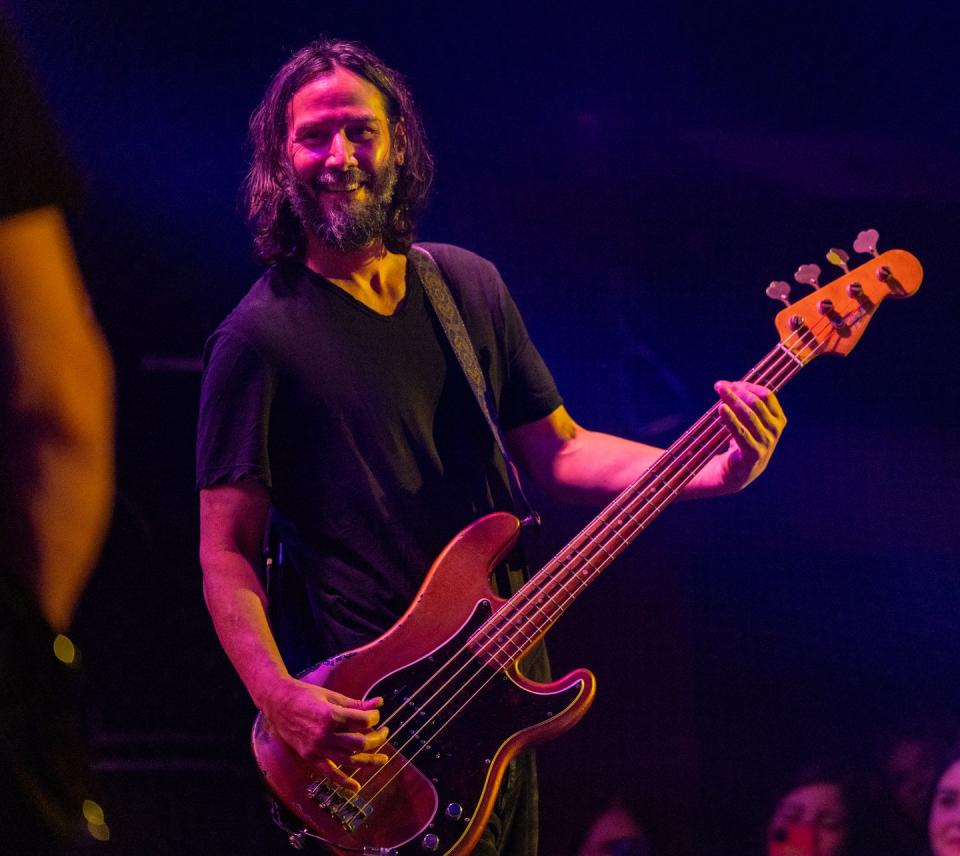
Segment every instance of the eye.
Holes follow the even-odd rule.
[[[347,135],[350,140],[354,142],[360,142],[370,140],[376,137],[378,133],[376,127],[369,125],[360,125],[347,128]]]
[[[937,800],[937,805],[943,808],[954,808],[958,802],[958,795],[957,791],[950,790],[952,791],[944,791],[939,794]]]
[[[330,134],[328,130],[315,126],[308,126],[297,131],[295,135],[295,142],[309,146],[316,146],[324,144],[329,141]]]

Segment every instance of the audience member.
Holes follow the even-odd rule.
[[[929,811],[928,826],[930,849],[934,856],[960,856],[960,756],[955,756],[936,779]]]
[[[831,762],[820,762],[803,768],[783,789],[766,827],[766,856],[872,856],[876,837],[871,826],[876,820],[869,811],[865,788],[857,775],[845,767]]]

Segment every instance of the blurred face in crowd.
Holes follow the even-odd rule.
[[[937,784],[929,819],[930,846],[934,856],[960,856],[960,760],[950,766]]]
[[[885,769],[894,800],[899,808],[918,828],[922,828],[926,813],[928,796],[937,773],[936,751],[929,741],[909,738],[901,740],[894,746],[886,760]]]
[[[768,855],[784,851],[782,840],[802,840],[810,853],[803,856],[842,856],[848,833],[848,817],[842,791],[839,786],[829,783],[816,783],[798,788],[785,796],[778,805],[768,829]]]
[[[601,813],[590,828],[586,838],[576,856],[632,856],[644,856],[648,851],[643,829],[631,813],[618,803],[614,803]]]

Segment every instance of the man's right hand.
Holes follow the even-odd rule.
[[[357,791],[361,784],[352,777],[362,766],[383,766],[389,759],[387,755],[376,751],[386,742],[388,731],[387,727],[376,728],[380,718],[379,709],[383,699],[357,700],[309,683],[290,678],[282,681],[268,697],[262,711],[272,731],[317,770],[319,774],[328,776],[337,786]]]

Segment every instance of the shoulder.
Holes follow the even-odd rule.
[[[208,341],[208,347],[213,341],[228,338],[238,340],[255,349],[261,349],[285,329],[297,294],[297,276],[278,267],[271,267],[256,280],[236,306],[218,326]]]
[[[477,254],[463,248],[450,244],[427,242],[418,242],[414,247],[423,249],[431,255],[446,275],[453,279],[462,279],[468,281],[500,280],[500,275],[493,263]]]
[[[459,298],[458,302],[468,302],[478,301],[486,304],[490,307],[499,306],[506,288],[499,272],[492,262],[466,249],[457,246],[441,243],[423,242],[413,245],[426,251],[436,262],[455,297]]]

